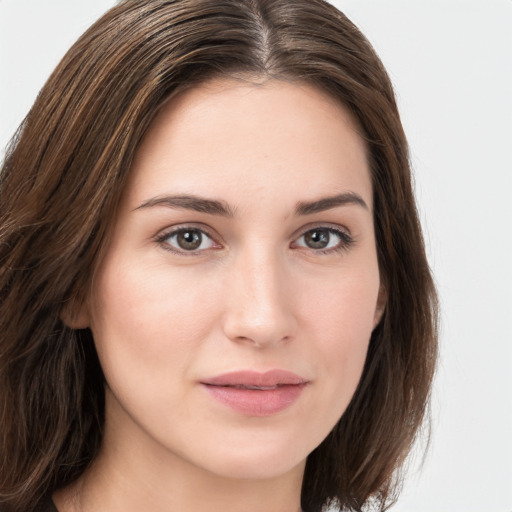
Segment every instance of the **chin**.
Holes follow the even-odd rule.
[[[248,480],[257,480],[274,479],[294,471],[302,472],[308,455],[316,446],[316,440],[308,444],[304,438],[301,442],[297,442],[297,436],[289,436],[279,439],[273,439],[269,436],[246,436],[242,442],[236,442],[232,439],[228,439],[222,444],[215,444],[214,449],[203,454],[201,462],[203,468],[210,472],[226,478]]]
[[[274,455],[267,457],[260,456],[249,459],[242,459],[238,457],[228,460],[224,459],[220,465],[215,464],[212,472],[221,477],[226,478],[240,480],[266,480],[275,479],[288,474],[294,471],[300,471],[301,475],[305,465],[306,459],[296,460],[284,460],[279,456]]]

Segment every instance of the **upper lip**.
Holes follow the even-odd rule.
[[[251,370],[233,371],[200,381],[203,384],[217,386],[272,387],[282,385],[300,385],[309,382],[302,377],[290,371],[278,369],[262,372]]]

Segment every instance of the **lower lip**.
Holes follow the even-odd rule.
[[[203,385],[213,398],[242,414],[250,416],[269,416],[277,413],[291,406],[299,397],[305,387],[306,383],[295,385],[282,385],[274,389],[262,390],[243,389],[239,388],[225,386]]]

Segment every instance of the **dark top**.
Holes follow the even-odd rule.
[[[53,502],[51,498],[49,496],[42,501],[41,501],[34,511],[35,512],[58,512],[58,511]]]

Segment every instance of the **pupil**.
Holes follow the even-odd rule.
[[[198,248],[201,244],[202,238],[200,232],[196,231],[185,231],[178,233],[177,238],[178,245],[183,249],[188,250],[193,250]]]
[[[305,238],[306,243],[310,248],[319,249],[325,248],[329,242],[329,232],[325,230],[314,230],[306,233]]]

